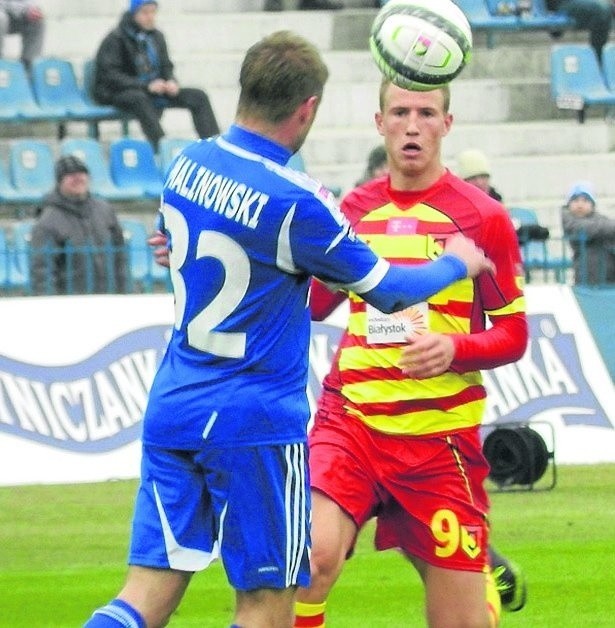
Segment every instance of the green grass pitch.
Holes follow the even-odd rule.
[[[111,599],[122,585],[135,481],[88,484],[0,488],[0,627],[5,628],[74,628],[82,625],[93,609]],[[529,585],[528,605],[521,612],[503,615],[503,628],[612,628],[615,624],[615,464],[558,467],[558,481],[554,490],[526,492],[492,493],[492,540],[497,549],[523,566]],[[327,619],[329,628],[424,628],[422,608],[422,586],[410,565],[395,552],[376,553],[372,548],[373,526],[369,526],[362,532],[355,556],[349,561],[329,600]],[[230,625],[233,597],[219,564],[195,576],[181,607],[170,622],[171,627],[223,628]]]

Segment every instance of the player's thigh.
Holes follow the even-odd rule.
[[[380,485],[377,481],[377,472],[374,467],[382,453],[374,444],[373,434],[360,422],[339,412],[319,412],[313,428],[309,434],[310,468],[310,481],[313,495],[319,492],[337,504],[341,510],[353,520],[357,528],[361,528],[366,521],[372,517],[379,506],[384,495]]]
[[[144,567],[192,572],[204,569],[217,557],[217,531],[219,514],[216,510],[216,504],[207,490],[204,471],[195,459],[195,452],[166,449],[143,445],[141,480],[135,504],[129,559],[129,564]]]
[[[389,460],[381,479],[393,497],[379,513],[375,544],[380,549],[399,547],[407,553],[444,569],[482,572],[487,560],[488,527],[487,522],[488,498],[483,485],[488,468],[475,434],[471,432],[451,436],[422,438],[402,443],[405,447],[397,447],[395,460]],[[390,447],[395,448],[396,444],[392,442]]]
[[[357,526],[352,518],[334,501],[326,495],[317,490],[312,490],[312,549],[311,560],[313,572],[326,571],[339,573],[346,558],[353,548],[358,530]]]
[[[311,503],[308,479],[306,444],[301,443],[228,448],[219,454],[218,473],[208,481],[208,487],[218,503],[223,504],[224,509],[220,519],[220,551],[229,581],[236,590],[281,589],[293,586],[305,586],[309,583],[310,519]],[[209,456],[204,462],[207,466],[213,457]]]

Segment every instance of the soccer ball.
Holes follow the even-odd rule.
[[[452,81],[462,70],[470,58],[472,49],[472,33],[467,19],[459,7],[451,0],[389,0],[380,10],[372,25],[369,42],[372,55],[382,74],[396,85],[408,90],[425,91],[436,89]]]

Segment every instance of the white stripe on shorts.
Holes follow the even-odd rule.
[[[295,584],[306,545],[306,526],[303,515],[306,505],[307,478],[305,472],[305,444],[293,444],[285,447],[285,455],[287,467],[285,494],[286,530],[287,537],[286,574],[286,586],[291,586]]]

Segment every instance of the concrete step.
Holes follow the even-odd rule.
[[[299,11],[265,12],[262,8],[265,0],[175,0],[161,3],[159,24],[167,36],[173,58],[181,64],[182,57],[201,56],[201,59],[227,52],[243,52],[261,36],[279,29],[293,29],[315,42],[321,50],[360,50],[366,52],[369,32],[376,10],[370,0],[346,0],[347,9],[340,11]],[[79,60],[93,55],[99,42],[109,30],[116,26],[120,16],[127,6],[127,0],[111,0],[107,2],[85,3],[80,0],[46,0],[44,9],[47,17],[46,54]],[[475,32],[475,46],[472,60],[461,76],[466,78],[529,77],[549,77],[549,49],[555,41],[544,31],[498,33],[496,47],[489,48],[483,33]],[[587,31],[567,31],[557,42],[587,41]],[[10,58],[19,55],[19,41],[17,37],[8,37],[4,54]]]
[[[340,11],[233,12],[226,8],[220,12],[204,13],[184,13],[174,10],[174,6],[162,9],[158,23],[167,38],[172,58],[193,54],[218,54],[231,51],[242,52],[263,36],[277,30],[290,29],[309,39],[322,50],[341,49],[366,49],[369,30],[376,10],[364,9],[351,9]],[[81,12],[48,17],[45,47],[45,54],[77,59],[93,55],[99,43],[108,31],[117,25],[121,11],[110,13],[106,10],[99,13]],[[17,42],[13,40],[11,49],[7,48],[7,56],[15,56]]]
[[[615,153],[610,152],[584,153],[546,154],[490,155],[492,167],[492,181],[509,205],[534,205],[555,202],[554,207],[559,207],[566,192],[573,182],[579,180],[590,180],[595,183],[598,197],[615,197]],[[364,169],[368,150],[379,143],[379,138],[375,133],[371,138],[367,135],[354,137],[356,156],[352,162],[346,160],[321,162],[317,157],[324,152],[318,142],[318,136],[308,139],[303,150],[308,172],[325,183],[338,186],[345,192],[352,188]],[[470,143],[458,144],[453,152],[447,138],[447,149],[444,161],[454,172],[456,168],[455,155],[458,149],[470,146],[484,146],[470,128],[465,131],[459,127],[459,138],[463,135],[474,140]],[[540,126],[535,126],[536,133],[541,133]],[[591,132],[600,134],[600,125],[597,129]],[[358,147],[366,142],[364,151]],[[551,135],[557,135],[557,130],[552,129]],[[549,135],[545,130],[545,138]]]
[[[591,121],[583,125],[562,121],[535,121],[514,123],[510,122],[487,124],[455,122],[443,143],[443,159],[454,166],[455,155],[467,148],[479,146],[492,160],[507,157],[551,156],[574,153],[580,161],[587,161],[597,154],[608,153],[615,145],[613,126],[601,121]],[[306,162],[315,166],[325,166],[342,163],[363,165],[363,160],[371,148],[381,143],[381,138],[373,125],[368,127],[312,129],[302,152]]]
[[[176,14],[206,14],[258,12],[263,11],[265,0],[174,0],[160,3],[160,17]],[[91,2],[85,3],[81,0],[45,0],[43,5],[46,14],[51,17],[80,16],[84,15],[113,16],[118,16],[127,9],[128,0],[105,0],[105,2]],[[370,0],[343,0],[344,7],[348,9],[365,8],[374,8],[374,2]],[[298,10],[299,0],[283,0],[282,4],[285,11]]]

